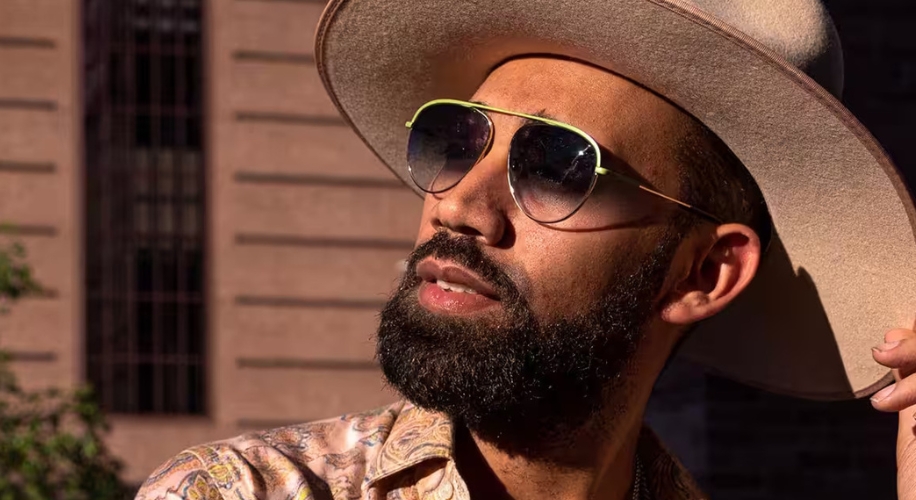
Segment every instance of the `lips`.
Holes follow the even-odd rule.
[[[460,315],[476,313],[499,304],[499,297],[493,286],[463,267],[448,261],[441,261],[430,258],[421,262],[416,269],[417,274],[423,281],[420,286],[419,293],[419,302],[427,309],[435,312]]]
[[[445,262],[432,259],[425,259],[417,267],[417,273],[420,278],[428,282],[435,282],[440,281],[456,285],[482,295],[498,300],[498,295],[493,287],[473,273],[462,267],[450,262]]]

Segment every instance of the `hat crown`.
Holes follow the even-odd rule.
[[[776,53],[808,75],[837,98],[841,97],[843,86],[844,63],[839,36],[832,20],[823,4],[816,0],[680,0],[690,4],[747,35]],[[667,0],[674,4],[679,0]]]

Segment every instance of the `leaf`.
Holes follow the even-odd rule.
[[[122,465],[105,446],[102,436],[108,425],[89,388],[84,387],[71,390],[52,389],[40,391],[23,390],[9,367],[9,355],[0,349],[0,472],[0,500],[122,500],[128,491],[118,477]],[[43,291],[25,260],[26,250],[20,243],[0,246],[0,313],[4,312],[19,299]]]

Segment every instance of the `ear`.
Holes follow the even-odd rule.
[[[739,295],[748,285],[755,275],[761,258],[760,240],[756,232],[746,225],[738,224],[725,224],[717,227],[714,233],[700,245],[691,264],[690,271],[682,281],[674,286],[667,300],[667,305],[663,308],[661,318],[668,323],[679,325],[690,325],[719,313]]]

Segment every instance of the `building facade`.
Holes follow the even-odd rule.
[[[241,432],[381,405],[394,399],[382,386],[371,343],[377,312],[399,273],[399,265],[413,245],[420,200],[392,177],[346,126],[323,91],[312,57],[313,34],[324,4],[310,1],[199,0],[2,0],[0,14],[0,221],[10,224],[6,237],[23,242],[38,278],[52,293],[17,304],[0,322],[0,345],[13,353],[15,371],[31,387],[92,382],[113,423],[110,446],[127,463],[126,480],[137,483],[159,463],[192,443],[232,436]]]
[[[346,126],[325,94],[313,62],[313,37],[323,0],[0,0],[0,223],[6,223],[0,239],[21,241],[47,294],[18,303],[0,321],[0,347],[13,353],[15,370],[27,387],[93,383],[113,425],[109,446],[126,462],[125,479],[135,484],[183,447],[256,429],[321,418],[385,404],[396,397],[383,387],[372,353],[376,317],[413,243],[421,201],[393,177]],[[862,498],[861,492],[880,492],[874,499],[893,496],[893,418],[871,413],[866,401],[831,405],[771,396],[707,376],[689,366],[676,364],[661,382],[649,418],[712,493],[727,498],[806,498],[830,491],[833,498]],[[916,122],[916,41],[906,35],[916,16],[916,9],[903,0],[834,0],[827,3],[837,21],[847,54],[847,103],[907,169],[916,164],[907,133]]]

